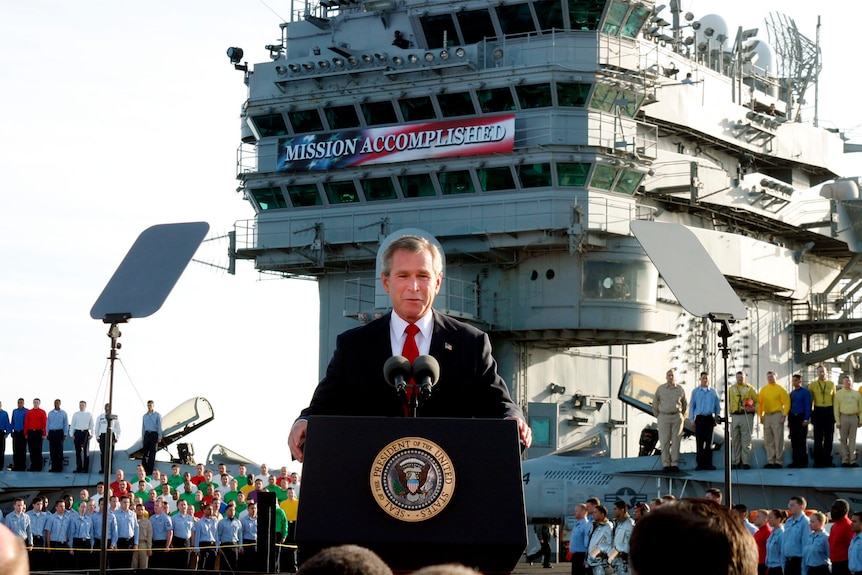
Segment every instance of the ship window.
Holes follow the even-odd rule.
[[[590,107],[594,109],[606,112],[610,112],[616,99],[617,93],[617,88],[601,84],[597,84],[590,102]]]
[[[569,13],[570,23],[573,30],[598,30],[598,23],[605,5],[605,0],[569,0]]]
[[[532,447],[551,447],[551,417],[546,417],[530,416],[529,419],[530,428],[532,432]]]
[[[496,33],[494,29],[490,14],[487,10],[470,10],[457,13],[456,15],[461,31],[465,45],[475,44],[484,40],[496,37]]]
[[[428,96],[423,97],[405,98],[398,101],[404,120],[409,122],[432,119],[436,118],[436,113],[433,107],[432,99]]]
[[[643,100],[643,95],[630,90],[622,90],[619,95],[620,109],[621,114],[627,117],[634,117]]]
[[[634,38],[639,32],[651,12],[649,8],[642,6],[633,9],[622,29],[621,36]]]
[[[528,2],[519,4],[501,5],[497,7],[497,12],[501,27],[504,35],[517,35],[522,34],[535,33],[535,26]]]
[[[474,115],[475,111],[470,92],[460,92],[462,93],[442,94],[437,96],[438,101],[443,117],[452,117]]]
[[[475,191],[471,177],[470,171],[458,171],[456,172],[444,172],[439,175],[439,181],[442,193],[445,195],[468,193],[472,193]]]
[[[555,29],[560,30],[564,29],[563,14],[562,6],[560,0],[538,0],[534,2],[536,14],[539,20],[540,29],[544,31]]]
[[[477,98],[483,113],[494,113],[498,112],[511,111],[516,109],[515,104],[510,90],[507,86],[502,88],[497,88],[477,91]]]
[[[644,174],[633,170],[624,169],[621,174],[615,186],[614,186],[613,191],[629,195],[633,195],[642,181]]]
[[[618,34],[623,21],[628,11],[628,4],[620,0],[614,0],[609,8],[602,28],[602,32],[609,35],[614,36]]]
[[[390,177],[384,177],[380,178],[371,178],[361,180],[361,184],[367,200],[372,201],[396,199],[397,195],[394,185]]]
[[[590,84],[574,83],[567,83],[561,82],[556,84],[557,98],[560,106],[567,107],[585,107],[591,86]]]
[[[326,195],[330,204],[351,203],[359,201],[355,186],[352,180],[348,181],[336,182],[327,182],[323,184]]]
[[[294,133],[318,132],[323,130],[323,126],[317,108],[309,110],[302,110],[290,112],[288,114],[290,122],[293,127]]]
[[[602,164],[597,164],[590,183],[591,186],[599,189],[610,190],[617,173],[618,169]]]
[[[522,188],[548,187],[551,186],[551,172],[549,163],[531,164],[519,165],[517,169],[519,180]]]
[[[550,84],[536,84],[530,85],[515,86],[516,91],[521,109],[539,108],[552,106],[551,89]]]
[[[253,116],[252,119],[254,126],[260,138],[288,135],[287,128],[282,114],[266,114],[268,115]]]
[[[294,207],[298,207],[322,205],[322,201],[316,185],[314,184],[299,184],[288,187],[288,194]]]
[[[336,106],[325,108],[324,113],[331,130],[355,128],[360,127],[360,122],[355,109],[353,105],[346,105],[344,106]]]
[[[488,192],[508,190],[512,190],[516,188],[515,183],[510,168],[506,166],[502,167],[482,168],[477,169],[477,176],[482,190]]]
[[[444,47],[444,36],[446,39],[446,45],[450,46],[459,43],[456,29],[451,14],[443,14],[421,17],[421,22],[426,40],[428,44],[428,48],[440,48]]]
[[[381,102],[372,102],[360,104],[367,125],[372,125],[393,124],[398,122],[391,101],[383,101]]]
[[[624,262],[594,261],[584,261],[584,268],[582,292],[584,300],[604,300],[635,301],[643,303],[654,303],[658,276],[654,267],[645,262],[636,261]]]
[[[261,210],[277,209],[288,208],[287,203],[280,188],[276,187],[269,187],[249,190],[251,193]]]
[[[557,163],[557,173],[560,186],[571,187],[585,187],[587,178],[591,165],[590,163]]]
[[[399,183],[402,191],[403,197],[408,198],[435,196],[436,192],[434,188],[432,180],[429,174],[415,174],[411,175],[398,176]]]

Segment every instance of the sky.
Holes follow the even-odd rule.
[[[233,70],[224,51],[230,46],[242,47],[250,64],[267,60],[266,44],[278,43],[280,22],[290,16],[290,3],[253,0],[125,0],[0,2],[0,183],[0,254],[0,402],[10,411],[18,398],[61,399],[68,412],[83,398],[93,407],[103,405],[107,396],[108,326],[89,317],[89,310],[139,233],[155,224],[206,220],[212,237],[222,236],[238,221],[254,218],[252,209],[236,192],[236,152],[240,139],[239,111],[247,95],[241,72]],[[256,275],[251,262],[239,262],[236,277],[204,264],[191,263],[158,313],[124,324],[114,386],[115,409],[125,430],[119,448],[137,439],[146,400],[153,399],[162,414],[187,398],[202,394],[212,403],[217,419],[191,436],[198,461],[204,460],[211,444],[219,443],[272,468],[291,464],[285,437],[294,418],[308,402],[318,377],[318,303],[315,283]],[[823,65],[820,125],[842,127],[862,140],[862,107],[855,102],[860,82],[855,74],[854,21],[840,10],[841,3],[822,4]],[[720,4],[730,26],[763,26],[750,1],[728,0]],[[780,7],[813,40],[817,15],[806,1],[787,0]],[[225,265],[225,240],[206,242],[196,257]],[[695,0],[682,5],[699,17],[714,10],[715,2]]]

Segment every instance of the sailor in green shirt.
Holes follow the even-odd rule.
[[[812,419],[814,443],[813,448],[814,467],[819,468],[836,466],[832,460],[832,449],[835,422],[834,411],[834,403],[835,387],[833,382],[826,379],[826,369],[822,364],[817,367],[818,379],[809,384],[809,391],[812,396],[813,402]]]
[[[183,477],[180,471],[180,466],[177,464],[173,464],[171,470],[171,475],[167,477],[167,482],[171,487],[174,492],[180,489],[183,484]]]
[[[852,388],[852,382],[850,377],[846,375],[842,377],[842,388],[836,392],[834,400],[834,415],[839,427],[839,449],[843,467],[858,467],[856,460],[856,436],[862,414],[862,395]]]
[[[280,487],[276,483],[276,477],[271,475],[268,478],[268,485],[264,488],[268,491],[273,492],[276,496],[278,504],[279,503],[287,498],[286,492]],[[859,397],[862,398],[862,396]]]

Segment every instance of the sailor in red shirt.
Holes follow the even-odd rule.
[[[33,408],[27,411],[25,415],[24,431],[27,439],[28,448],[30,455],[30,464],[29,471],[42,471],[43,467],[43,457],[42,452],[43,440],[47,435],[47,415],[45,411],[40,408],[40,399],[36,398],[33,401]]]
[[[766,564],[766,557],[767,553],[766,544],[768,539],[772,532],[772,527],[767,523],[768,513],[765,509],[758,509],[754,518],[754,525],[759,529],[754,533],[754,538],[757,545],[758,553],[758,575],[765,575],[767,571]]]
[[[206,481],[205,468],[204,464],[197,464],[196,469],[196,475],[191,478],[191,482],[197,487],[202,483]]]
[[[829,539],[829,549],[833,575],[849,575],[848,554],[849,546],[854,534],[851,528],[851,522],[847,515],[850,510],[849,502],[843,499],[838,499],[832,504],[830,513],[833,524],[830,530]]]

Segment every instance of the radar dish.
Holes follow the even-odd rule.
[[[729,46],[728,37],[728,26],[723,17],[716,14],[709,14],[699,19],[700,27],[695,33],[696,37],[696,43],[705,42],[714,42],[717,49],[719,41],[719,36],[725,38],[724,43],[725,48],[729,50],[733,46]]]

